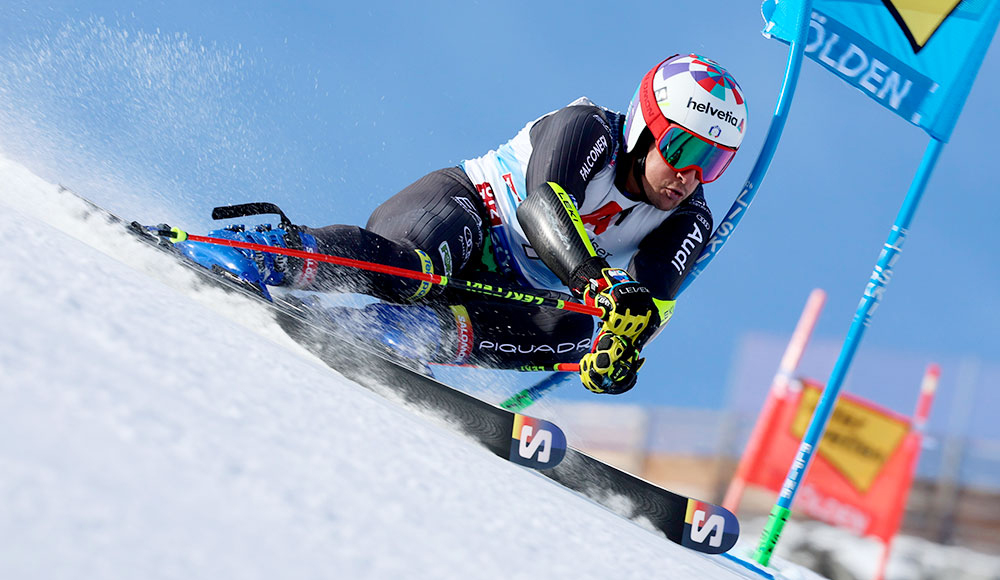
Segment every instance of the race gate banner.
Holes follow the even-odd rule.
[[[813,0],[805,55],[908,121],[922,128],[939,141],[947,143],[1000,19],[1000,0]],[[796,17],[804,8],[804,0],[765,0],[761,8],[765,23],[763,35],[788,43],[796,36]]]
[[[851,394],[844,393],[840,396],[799,492],[796,505],[798,511],[824,522],[846,528],[861,536],[873,536],[889,542],[898,528],[912,476],[912,464],[920,450],[920,433],[912,428],[908,418]],[[802,388],[793,390],[780,402],[757,459],[747,472],[746,484],[760,486],[775,492],[780,490],[822,392],[822,386],[815,381],[800,379]]]

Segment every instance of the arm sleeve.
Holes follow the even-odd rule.
[[[571,106],[560,110],[542,119],[530,129],[532,152],[526,171],[527,197],[517,210],[517,218],[534,250],[546,265],[567,287],[574,288],[572,273],[595,254],[580,220],[578,210],[583,201],[587,184],[593,176],[609,164],[613,154],[615,141],[603,112],[595,106]]]
[[[549,181],[557,183],[573,197],[578,207],[582,205],[587,184],[594,175],[609,164],[614,152],[615,141],[604,112],[596,106],[568,106],[538,121],[530,130],[532,152],[526,170],[526,183],[529,193]]]
[[[673,213],[641,241],[629,267],[629,272],[639,282],[648,288],[656,299],[673,300],[679,291],[683,281],[693,268],[696,261],[711,236],[713,225],[711,212],[706,203],[701,185],[697,190]]]

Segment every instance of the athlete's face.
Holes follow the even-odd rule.
[[[692,194],[699,184],[694,168],[680,173],[668,166],[659,151],[654,140],[647,153],[642,186],[651,204],[661,210],[671,210],[675,208]]]

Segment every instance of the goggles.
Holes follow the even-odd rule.
[[[694,169],[700,182],[709,183],[719,178],[736,155],[736,149],[723,146],[707,140],[677,124],[668,121],[666,129],[656,139],[656,145],[663,159],[670,168],[678,172],[683,172]]]
[[[680,172],[694,169],[700,182],[707,183],[714,181],[720,177],[735,156],[737,149],[720,145],[701,136],[667,119],[663,114],[656,102],[652,82],[659,65],[649,74],[645,75],[640,85],[639,94],[641,113],[648,129],[654,137],[657,147],[663,159],[671,169]]]

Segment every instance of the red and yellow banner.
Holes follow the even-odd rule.
[[[912,429],[908,418],[851,394],[841,394],[797,498],[796,511],[831,524],[847,528],[860,535],[874,536],[888,542],[897,530],[912,476],[912,467],[920,450],[920,433]],[[746,484],[759,486],[779,492],[823,388],[816,381],[802,380],[802,389],[793,389],[779,399],[767,402],[773,414],[769,421],[768,432],[763,434],[763,444],[756,458],[750,458],[742,474]]]

